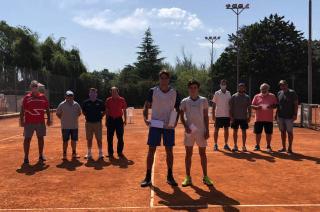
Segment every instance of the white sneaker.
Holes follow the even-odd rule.
[[[268,147],[267,150],[268,153],[272,153],[272,151],[271,147]]]
[[[85,155],[85,159],[92,159],[92,155],[93,154],[89,153]]]

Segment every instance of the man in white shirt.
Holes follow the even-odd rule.
[[[199,154],[201,159],[201,163],[203,174],[203,183],[209,186],[213,186],[212,180],[208,177],[207,172],[207,158],[206,154],[207,140],[209,137],[209,129],[208,106],[208,102],[206,98],[199,95],[199,91],[200,83],[195,80],[189,80],[188,85],[189,97],[182,100],[180,107],[180,118],[183,125],[185,129],[185,137],[184,141],[186,153],[185,159],[186,171],[186,175],[185,179],[182,183],[183,188],[184,187],[192,185],[191,175],[190,173],[193,150],[194,143],[197,143],[199,150]]]
[[[220,87],[221,89],[215,92],[212,102],[213,102],[212,113],[212,118],[215,123],[214,140],[215,144],[214,145],[214,150],[218,152],[218,143],[217,145],[218,139],[219,129],[224,127],[224,136],[225,142],[224,149],[230,151],[231,151],[230,147],[228,145],[229,130],[230,124],[230,109],[229,102],[231,98],[231,94],[230,93],[227,89],[227,81],[223,78],[220,82]]]
[[[156,151],[156,148],[161,145],[161,140],[163,140],[164,147],[165,145],[167,166],[168,170],[167,175],[167,184],[174,186],[178,186],[173,176],[173,147],[175,144],[175,133],[174,129],[177,125],[178,115],[174,121],[173,126],[170,126],[171,113],[175,110],[179,113],[180,100],[179,96],[176,90],[169,86],[170,79],[170,75],[168,71],[162,70],[159,74],[159,86],[150,89],[145,103],[143,112],[144,120],[146,124],[149,128],[148,141],[148,146],[149,146],[147,158],[147,168],[146,175],[145,179],[141,183],[141,187],[151,186],[151,172],[154,160],[154,156]],[[152,121],[148,120],[148,111],[150,108],[152,109],[151,120]]]

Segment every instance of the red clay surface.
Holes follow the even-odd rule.
[[[110,161],[107,157],[103,161],[87,162],[83,157],[86,152],[86,146],[83,117],[80,124],[79,135],[78,152],[81,157],[78,161],[61,162],[62,146],[59,121],[56,117],[53,126],[48,128],[46,140],[45,151],[47,162],[43,165],[37,163],[38,154],[36,138],[32,140],[30,156],[31,168],[20,167],[23,159],[22,142],[22,128],[18,128],[18,119],[14,118],[10,119],[0,120],[0,147],[2,158],[0,162],[0,210],[15,209],[27,209],[36,210],[47,209],[63,211],[95,211],[99,210],[122,211],[145,211],[149,210],[164,211],[172,210],[193,211],[213,210],[218,211],[320,211],[320,132],[301,128],[295,128],[295,141],[294,150],[298,154],[291,156],[286,154],[259,152],[253,152],[254,143],[254,136],[250,127],[248,139],[248,153],[231,153],[223,151],[213,152],[212,127],[209,147],[207,151],[209,176],[213,179],[215,185],[213,189],[203,185],[201,180],[202,174],[197,148],[195,146],[192,167],[192,175],[194,186],[186,188],[180,186],[185,174],[184,163],[183,128],[179,123],[176,133],[176,140],[174,170],[174,175],[180,187],[173,188],[166,184],[166,168],[164,147],[160,147],[156,153],[154,176],[154,188],[140,188],[140,181],[145,177],[145,161],[147,150],[147,128],[143,123],[141,110],[135,110],[134,124],[128,124],[125,129],[125,154],[127,159],[117,159]],[[273,150],[280,149],[280,137],[276,127],[273,139]],[[104,152],[106,149],[106,131],[104,127]],[[96,144],[94,142],[94,157],[97,158]],[[223,139],[221,135],[219,142],[221,149]],[[265,147],[265,140],[262,140],[262,147]],[[232,137],[228,140],[232,147]]]

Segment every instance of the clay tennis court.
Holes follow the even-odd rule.
[[[207,151],[209,176],[214,180],[214,188],[209,188],[201,183],[202,175],[197,148],[194,153],[191,175],[192,174],[194,186],[185,188],[181,187],[171,187],[166,184],[166,166],[164,148],[159,148],[156,154],[153,176],[154,188],[140,188],[140,181],[145,177],[145,168],[147,129],[142,120],[142,110],[135,110],[134,124],[128,124],[125,129],[125,151],[126,159],[115,159],[111,161],[107,157],[102,161],[87,162],[83,157],[86,151],[83,116],[81,120],[78,149],[81,159],[65,162],[61,161],[62,151],[62,145],[59,122],[55,116],[53,127],[48,127],[45,149],[47,160],[45,164],[37,163],[38,153],[36,139],[32,141],[30,153],[30,167],[21,167],[23,159],[22,142],[22,128],[18,128],[18,118],[13,118],[0,120],[0,148],[2,157],[0,161],[0,209],[4,211],[11,210],[29,210],[33,211],[48,210],[71,211],[95,211],[99,210],[120,211],[146,211],[150,210],[165,211],[169,210],[196,211],[210,210],[219,211],[320,211],[320,133],[309,129],[295,128],[295,141],[294,150],[297,154],[291,156],[279,153],[253,152],[254,138],[251,127],[248,138],[248,153],[213,152],[212,125],[210,143]],[[176,140],[174,170],[174,175],[179,185],[184,178],[184,162],[183,129],[180,123],[176,132]],[[276,127],[273,139],[273,150],[280,149],[280,136]],[[104,127],[104,151],[106,151],[106,131]],[[94,143],[94,158],[97,158],[96,143]],[[222,137],[220,137],[220,149],[222,146]],[[262,139],[262,148],[266,142]]]

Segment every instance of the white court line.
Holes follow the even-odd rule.
[[[262,208],[275,207],[320,207],[320,204],[245,204],[241,205],[242,204],[238,205],[183,205],[179,206],[179,205],[168,206],[162,205],[158,206],[154,206],[152,207],[156,209],[159,208],[217,208],[228,207],[243,208],[258,207]],[[0,209],[0,211],[34,211],[61,210],[118,210],[143,209],[150,209],[150,207],[144,206],[136,206],[131,207],[99,207],[93,208],[95,207],[89,208],[91,207],[85,208],[86,207],[80,208],[30,208],[4,209]]]
[[[17,135],[5,138],[0,140],[0,142],[7,140],[11,140],[9,139],[14,138],[21,136],[23,135],[21,134],[19,135]]]
[[[154,189],[153,185],[154,187],[154,173],[156,161],[156,151],[154,155],[154,160],[152,170],[151,182],[152,182],[151,190],[150,195],[150,208],[153,208],[154,206],[154,196],[155,194]]]

